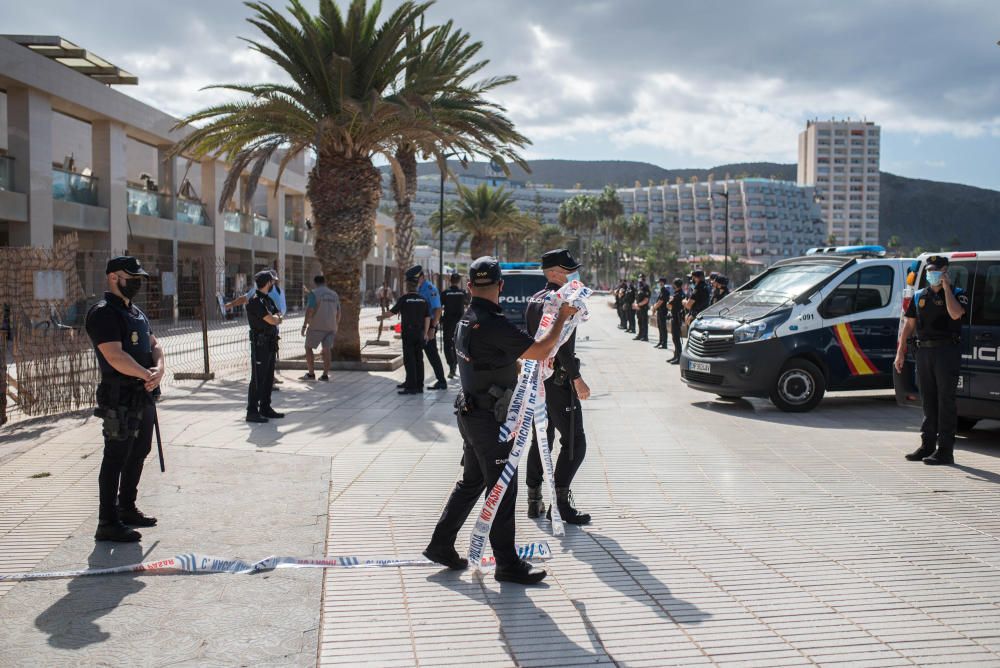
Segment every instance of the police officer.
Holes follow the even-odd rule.
[[[710,304],[714,304],[725,298],[729,293],[729,278],[723,275],[717,275],[715,279],[715,288],[713,291]]]
[[[553,364],[553,374],[545,381],[546,401],[548,417],[547,435],[550,449],[554,443],[555,430],[559,431],[561,448],[554,472],[557,506],[564,521],[570,524],[588,524],[591,519],[589,514],[581,513],[574,507],[571,484],[586,454],[586,436],[584,432],[580,402],[589,398],[590,390],[580,374],[580,363],[575,354],[576,331],[557,351]],[[557,290],[571,280],[578,279],[580,265],[566,249],[557,249],[543,253],[541,265],[548,282],[545,288],[530,298],[525,314],[528,332],[534,336],[541,320],[545,298],[550,291]],[[528,518],[538,518],[544,508],[541,490],[543,478],[543,466],[537,440],[533,438],[528,455],[526,482],[528,486]]]
[[[649,287],[645,280],[644,274],[640,274],[636,294],[635,311],[638,323],[638,333],[632,340],[648,341],[649,305],[651,297],[651,292]]]
[[[623,279],[618,285],[614,292],[615,300],[615,306],[619,321],[618,329],[625,330],[627,329],[627,315],[624,302],[624,297],[627,286],[626,282]]]
[[[436,378],[436,383],[426,388],[433,390],[443,390],[448,388],[440,356],[437,347],[436,333],[439,328],[442,312],[442,305],[440,295],[436,287],[426,279],[421,265],[416,265],[407,270],[405,276],[407,281],[416,280],[418,285],[418,293],[428,302],[431,312],[431,326],[428,334],[428,338],[424,345],[424,351]]]
[[[636,311],[634,308],[637,296],[637,290],[634,280],[629,280],[623,293],[623,306],[626,314],[627,324],[625,331],[627,333],[636,333]]]
[[[653,305],[653,312],[656,318],[659,338],[655,348],[666,349],[668,346],[668,325],[669,311],[668,306],[670,298],[670,290],[668,286],[666,277],[661,277],[657,280],[659,286],[655,303]]]
[[[457,365],[457,357],[455,353],[454,335],[458,322],[464,313],[469,300],[468,293],[460,285],[461,276],[457,273],[450,276],[450,285],[444,292],[442,296],[443,307],[442,322],[444,352],[449,368],[448,378],[455,378]]]
[[[99,541],[133,542],[141,540],[141,534],[130,527],[151,527],[157,524],[156,518],[144,514],[136,508],[137,488],[145,459],[151,449],[155,412],[153,401],[164,373],[164,355],[145,315],[132,301],[148,274],[133,256],[119,256],[111,259],[106,266],[108,289],[101,300],[90,309],[86,318],[86,331],[94,346],[101,376],[97,391],[97,415],[104,418],[104,450],[99,476],[99,516],[95,539]]]
[[[673,356],[667,361],[671,364],[679,364],[682,347],[681,337],[682,325],[684,318],[686,296],[683,289],[684,280],[678,277],[673,280],[673,291],[669,300],[668,305],[670,316],[670,327],[673,346]]]
[[[707,285],[709,289],[710,293],[710,304],[714,303],[718,287],[717,284],[718,272],[713,271],[708,274],[707,280]]]
[[[498,302],[503,283],[499,261],[484,255],[470,265],[469,289],[472,296],[469,307],[457,328],[456,342],[462,391],[456,402],[459,430],[463,440],[463,474],[453,489],[424,554],[428,559],[455,570],[467,568],[467,560],[459,556],[454,546],[458,532],[483,495],[491,490],[505,467],[513,442],[499,442],[499,434],[506,412],[505,399],[517,384],[517,359],[546,360],[555,348],[565,323],[577,311],[571,305],[563,304],[550,331],[538,342],[505,318]],[[516,505],[517,479],[515,475],[496,511],[489,537],[497,564],[494,576],[496,580],[525,584],[539,583],[547,573],[518,558],[515,546],[514,510]]]
[[[916,368],[924,415],[921,427],[921,447],[905,456],[907,460],[923,462],[930,465],[949,465],[954,463],[953,449],[957,424],[956,394],[961,364],[961,337],[962,321],[969,306],[968,297],[964,290],[954,287],[947,272],[949,261],[945,256],[930,256],[926,262],[926,277],[928,286],[915,293],[904,314],[904,325],[899,337],[894,367],[899,374],[904,363],[908,339],[916,333]]]
[[[686,321],[689,325],[702,311],[710,305],[711,299],[711,293],[705,281],[705,273],[701,270],[694,270],[690,276],[692,284],[691,293],[684,305],[688,313],[686,317]]]
[[[264,270],[257,273],[254,278],[256,289],[246,305],[246,313],[248,322],[251,348],[251,375],[248,391],[246,422],[253,423],[266,423],[270,419],[283,418],[284,414],[274,410],[271,405],[274,377],[274,371],[279,340],[278,327],[283,319],[278,307],[268,294],[274,286],[274,274],[269,270]]]
[[[424,371],[424,362],[423,357],[427,341],[430,335],[431,321],[430,303],[418,293],[418,285],[416,277],[406,280],[405,287],[406,291],[386,313],[378,316],[379,321],[394,315],[401,315],[401,334],[405,374],[405,381],[398,386],[400,395],[419,394],[423,393]]]

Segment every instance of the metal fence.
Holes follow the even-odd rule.
[[[84,327],[88,309],[102,298],[108,282],[104,271],[111,252],[78,250],[75,237],[66,237],[50,249],[0,246],[0,303],[4,309],[0,334],[0,425],[32,417],[53,415],[91,407],[99,374],[93,349]],[[249,348],[247,320],[240,298],[253,286],[252,271],[240,271],[220,258],[202,256],[174,258],[170,255],[137,255],[150,276],[133,300],[146,314],[168,361],[164,385],[221,374],[248,373]],[[280,329],[280,358],[285,361],[304,357],[304,338],[301,333],[306,297],[304,286],[312,284],[312,276],[305,276],[306,266],[299,258],[288,258],[280,288],[285,289],[288,313]],[[379,306],[365,306],[359,323],[362,345],[377,338]],[[387,322],[380,341],[394,340]]]

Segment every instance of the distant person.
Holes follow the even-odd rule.
[[[442,296],[443,312],[441,321],[443,330],[443,344],[446,361],[449,367],[448,379],[455,378],[457,369],[457,359],[454,338],[457,325],[464,313],[469,302],[469,293],[459,285],[462,277],[458,274],[452,274],[450,278],[450,285],[444,292]]]
[[[620,281],[613,291],[614,301],[614,306],[619,319],[618,329],[623,330],[627,329],[627,320],[624,308],[624,293],[626,285],[624,281]]]
[[[636,333],[636,311],[634,308],[637,296],[637,288],[634,280],[630,280],[627,284],[623,292],[623,308],[626,314],[626,333]]]
[[[400,315],[405,379],[399,386],[399,395],[423,394],[424,370],[423,356],[427,341],[430,335],[431,321],[430,305],[425,298],[418,293],[418,284],[415,277],[406,281],[406,291],[386,313],[378,315],[377,320],[383,320],[393,315]]]
[[[711,299],[711,293],[705,281],[705,276],[704,271],[699,269],[691,272],[690,278],[692,283],[691,292],[684,304],[687,311],[686,321],[689,325],[702,311],[710,305]]]
[[[677,365],[680,361],[682,346],[681,334],[685,313],[684,305],[686,298],[683,279],[678,277],[673,280],[673,290],[668,303],[668,307],[670,318],[670,329],[673,348],[673,354],[668,363]]]
[[[305,315],[301,333],[305,339],[305,348],[307,371],[302,380],[315,380],[314,365],[314,349],[322,345],[323,374],[319,377],[319,381],[328,381],[332,357],[332,351],[341,316],[341,306],[338,294],[333,290],[327,287],[325,277],[321,275],[314,277],[315,287],[307,298]]]
[[[388,287],[387,283],[383,282],[381,286],[376,291],[376,298],[380,307],[380,313],[387,311],[392,304],[394,295],[392,289]]]
[[[904,314],[904,324],[899,337],[894,366],[897,373],[901,373],[905,359],[908,339],[916,333],[916,369],[924,416],[921,426],[921,446],[904,457],[911,461],[922,461],[929,465],[954,465],[953,452],[957,422],[956,394],[962,359],[961,333],[963,320],[969,306],[969,299],[965,291],[953,285],[947,271],[949,261],[948,257],[935,255],[926,259],[926,288],[916,291]]]
[[[710,303],[714,304],[725,298],[729,293],[729,280],[727,276],[722,275],[718,275],[715,280],[715,286]]]
[[[274,285],[274,276],[269,269],[256,273],[254,278],[256,287],[255,293],[246,304],[246,312],[250,333],[251,355],[251,375],[248,390],[246,421],[250,423],[266,423],[270,419],[283,418],[284,414],[274,410],[271,405],[278,340],[278,326],[283,320],[277,306],[268,295]]]
[[[636,300],[634,306],[638,328],[637,334],[632,340],[648,341],[649,304],[651,297],[651,291],[645,280],[644,274],[640,274],[636,292]]]
[[[427,339],[425,344],[424,351],[435,375],[436,383],[426,389],[435,390],[447,390],[447,383],[436,341],[436,335],[439,328],[442,311],[442,305],[440,295],[436,287],[426,277],[421,265],[415,265],[406,271],[406,281],[416,281],[419,293],[429,304],[431,321]]]
[[[668,321],[669,319],[669,311],[668,306],[670,298],[670,290],[668,286],[666,277],[660,277],[658,280],[658,289],[655,301],[652,308],[653,315],[656,319],[659,338],[655,348],[667,349],[668,345],[669,329]]]

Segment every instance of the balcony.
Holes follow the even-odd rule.
[[[159,192],[131,187],[127,187],[127,210],[129,214],[147,216],[161,218],[161,211],[165,211],[166,206],[161,206],[161,201],[165,196]]]
[[[243,218],[241,213],[237,211],[225,211],[223,214],[223,223],[225,231],[234,232],[243,232],[242,223]]]
[[[52,185],[53,199],[97,206],[98,202],[97,189],[97,177],[85,175],[60,169],[53,168],[52,173],[53,180]]]
[[[174,201],[174,219],[179,222],[197,225],[207,225],[207,216],[204,205],[201,201],[177,197]]]
[[[263,237],[271,237],[271,221],[265,217],[255,214],[254,213],[252,220],[253,228],[253,235]]]
[[[6,156],[0,156],[0,191],[12,191],[14,186],[13,181],[14,166],[12,157]]]
[[[302,242],[304,237],[302,227],[293,221],[290,220],[285,222],[284,231],[284,238],[291,241]]]

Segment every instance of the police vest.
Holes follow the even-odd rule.
[[[487,312],[471,306],[458,324],[455,335],[455,348],[458,359],[462,388],[464,392],[478,396],[487,395],[491,387],[496,386],[504,390],[513,388],[517,380],[517,361],[500,367],[494,367],[487,363],[475,360],[471,355],[470,350],[474,337],[482,335],[481,329],[482,323],[492,318],[503,318],[502,314]]]
[[[122,350],[131,356],[141,366],[147,369],[153,367],[153,358],[151,344],[151,331],[147,317],[138,307],[132,304],[135,313],[121,305],[103,299],[91,307],[86,317],[90,318],[97,309],[109,308],[113,311],[120,321],[121,342]],[[95,346],[95,351],[103,379],[136,380],[131,377],[120,373],[109,363]]]

